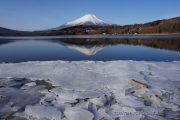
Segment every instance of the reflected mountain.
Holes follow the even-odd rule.
[[[75,50],[86,55],[91,56],[96,54],[105,48],[111,46],[109,45],[81,45],[71,44],[67,44],[63,43],[65,44],[61,44],[70,49],[71,49]]]

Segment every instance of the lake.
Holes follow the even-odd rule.
[[[51,36],[45,37],[47,36],[35,37],[0,37],[0,62],[15,62],[38,61],[43,61],[60,60],[77,61],[86,60],[101,61],[122,60],[126,60],[149,61],[180,61],[180,35],[160,35],[150,36],[146,35],[140,36],[141,35],[131,36],[126,35],[120,36],[114,36]]]

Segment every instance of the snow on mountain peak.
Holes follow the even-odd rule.
[[[76,26],[83,25],[87,26],[90,25],[104,26],[111,25],[98,18],[93,14],[87,14],[73,21],[69,22],[68,22],[64,24],[59,27],[52,29],[55,30],[59,30],[65,28]]]
[[[95,15],[91,14],[87,14],[82,17],[70,22],[68,22],[64,25],[74,26],[79,25],[107,25],[107,23],[106,23],[102,20],[96,17]]]

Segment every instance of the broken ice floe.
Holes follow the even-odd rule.
[[[12,64],[0,64],[0,117],[1,119],[46,120],[75,120],[79,119],[100,120],[105,119],[109,120],[120,119],[124,120],[131,119],[137,120],[144,119],[175,119],[179,118],[180,112],[180,96],[179,92],[180,80],[180,62],[147,62],[125,61],[99,62],[77,62],[54,61],[50,62],[32,62]],[[132,80],[133,78],[133,82],[128,82]]]

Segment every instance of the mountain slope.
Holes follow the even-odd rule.
[[[10,33],[14,34],[18,31],[13,30],[0,27],[0,35],[10,34]]]
[[[31,35],[31,32],[21,31],[9,29],[0,27],[0,36],[19,36],[24,35],[22,36],[27,35]]]

